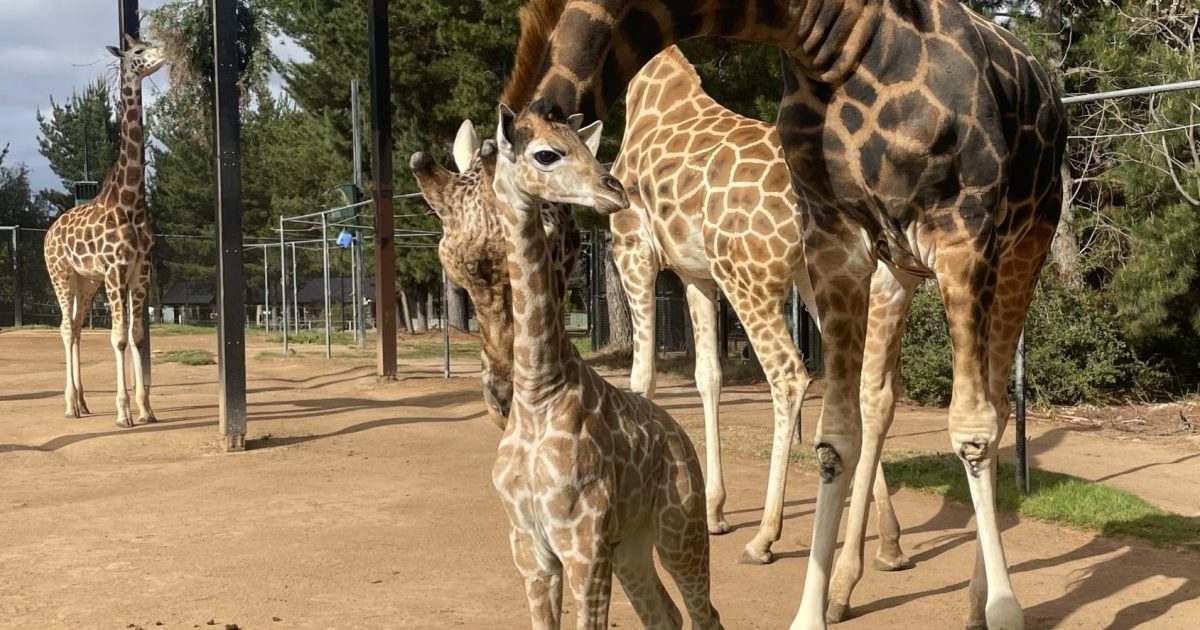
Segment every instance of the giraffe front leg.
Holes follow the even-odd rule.
[[[613,569],[644,628],[673,630],[682,628],[682,617],[658,576],[654,564],[653,553],[654,531],[647,531],[625,539],[614,550]]]
[[[723,376],[717,344],[717,322],[716,285],[711,281],[684,279],[689,309],[693,327],[696,358],[694,378],[701,397],[705,421],[707,529],[710,534],[719,535],[729,532],[730,528],[723,513],[726,496],[723,474],[719,422],[719,408]]]
[[[996,248],[989,243],[987,247],[943,245],[939,251],[937,277],[945,306],[953,350],[953,386],[949,418],[949,430],[953,451],[962,460],[975,511],[977,530],[977,570],[969,591],[972,604],[971,624],[979,625],[978,601],[985,600],[983,614],[988,630],[1021,630],[1024,626],[1024,614],[1011,585],[996,513],[995,498],[999,443],[1005,426],[1008,409],[1005,387],[1017,337],[1024,321],[1028,300],[1023,288],[1018,296],[1006,295],[1004,286],[998,287],[996,262],[986,255]],[[992,324],[993,309],[1011,321]],[[1028,282],[1030,294],[1037,275],[1036,271]]]
[[[612,517],[607,506],[611,502],[600,488],[594,486],[579,493],[579,508],[570,519],[550,528],[549,536],[555,543],[556,554],[562,561],[566,583],[576,601],[578,630],[607,630],[613,572],[612,557],[612,542],[607,539],[605,530]]]
[[[123,285],[128,275],[123,269],[114,269],[105,277],[106,291],[112,316],[112,327],[110,335],[116,366],[116,425],[129,429],[133,424],[129,408],[129,398],[126,386],[126,369],[125,360],[129,337],[129,322],[126,315],[128,306],[126,291]]]
[[[157,420],[150,404],[149,393],[150,374],[145,373],[145,367],[142,360],[143,344],[145,340],[144,309],[149,287],[149,261],[144,264],[136,282],[129,292],[130,324],[131,350],[135,380],[135,397],[139,411],[139,423],[155,423]]]
[[[533,630],[559,630],[561,621],[562,579],[562,566],[559,561],[548,548],[529,533],[514,527],[510,532],[510,541],[514,562],[524,581]]]
[[[899,530],[883,476],[880,458],[883,442],[894,418],[895,398],[900,386],[899,364],[900,342],[906,317],[916,285],[916,277],[894,273],[881,262],[873,275],[860,390],[863,432],[862,452],[854,476],[844,544],[833,574],[826,617],[827,623],[838,623],[848,616],[850,595],[863,574],[863,551],[870,496],[874,493],[879,513],[880,551],[875,565],[889,571],[911,568],[911,561],[899,550]]]
[[[577,605],[577,630],[607,630],[612,586],[612,563],[608,551],[597,548],[591,553],[579,553],[563,559],[565,577]]]

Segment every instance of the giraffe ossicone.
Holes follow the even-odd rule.
[[[112,326],[110,337],[116,364],[116,425],[133,427],[126,384],[125,350],[128,346],[132,354],[139,422],[155,423],[139,348],[144,336],[143,315],[150,284],[151,252],[155,240],[145,206],[145,136],[142,113],[142,80],[157,71],[166,62],[162,49],[125,34],[124,49],[108,46],[108,51],[118,59],[120,87],[120,154],[94,199],[62,213],[49,228],[44,241],[44,256],[62,315],[60,328],[66,360],[65,416],[73,419],[89,412],[84,396],[80,363],[80,333],[93,296],[103,285],[111,308]]]
[[[709,544],[706,528],[703,478],[695,451],[685,431],[661,408],[641,396],[613,387],[584,362],[563,329],[562,300],[552,277],[550,255],[540,218],[542,203],[576,203],[607,211],[628,206],[623,187],[594,158],[600,126],[581,127],[580,120],[536,103],[519,117],[502,105],[496,134],[498,153],[494,183],[496,206],[505,237],[514,318],[513,404],[493,469],[493,481],[510,518],[513,558],[524,579],[534,628],[559,628],[562,590],[565,584],[578,604],[578,628],[607,628],[613,574],[617,576],[644,626],[652,628],[682,628],[681,615],[661,582],[654,563],[654,551],[679,588],[694,628],[721,628],[719,616],[710,599]]]

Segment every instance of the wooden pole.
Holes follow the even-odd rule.
[[[377,376],[386,379],[395,379],[397,370],[396,357],[396,318],[395,259],[393,195],[391,106],[390,99],[390,61],[388,27],[389,0],[370,0],[368,7],[368,26],[372,154],[372,189],[375,224],[376,246],[374,251],[377,342]]]

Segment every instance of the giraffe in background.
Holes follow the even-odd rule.
[[[512,371],[513,337],[512,308],[504,240],[496,208],[493,184],[496,159],[494,139],[483,143],[493,145],[483,151],[473,124],[468,120],[461,125],[451,152],[460,172],[454,173],[440,165],[426,152],[413,153],[409,164],[426,202],[442,223],[442,237],[439,243],[438,255],[448,275],[468,292],[479,322],[484,396],[491,418],[501,429],[505,428],[512,400]],[[556,295],[561,296],[579,255],[581,243],[569,206],[545,203],[542,208],[542,223],[550,249]]]
[[[139,349],[144,333],[142,318],[150,284],[151,254],[154,238],[145,206],[144,130],[141,101],[142,80],[157,71],[166,61],[160,49],[125,35],[125,50],[109,46],[108,51],[118,58],[121,89],[121,146],[118,161],[104,181],[95,199],[63,213],[50,227],[44,241],[45,262],[62,312],[61,332],[66,359],[65,416],[73,419],[89,412],[84,398],[80,364],[80,333],[88,305],[102,284],[105,289],[112,315],[111,341],[116,361],[116,425],[123,427],[133,427],[126,384],[125,351],[128,345],[134,358],[135,392],[140,422],[155,423]]]
[[[695,380],[704,405],[707,458],[708,529],[713,534],[729,531],[721,510],[725,499],[721,462],[718,413],[722,377],[716,342],[717,290],[723,291],[741,320],[771,386],[776,420],[766,504],[759,533],[747,545],[741,561],[758,564],[771,561],[770,545],[780,538],[789,451],[809,377],[788,331],[782,311],[786,295],[794,281],[811,312],[815,311],[803,249],[803,230],[783,153],[774,126],[733,113],[704,93],[699,75],[677,47],[671,45],[645,65],[630,83],[626,99],[626,128],[621,150],[611,172],[627,186],[631,208],[612,214],[613,251],[631,306],[635,341],[631,388],[652,398],[655,388],[655,279],[662,268],[675,271],[686,287],[696,347]],[[891,272],[882,263],[877,269],[871,304],[879,309],[868,335],[883,334],[880,343],[893,357],[873,366],[887,373],[864,372],[864,378],[899,383],[897,365],[899,335],[891,333],[893,319],[903,322],[913,286],[890,282]],[[899,528],[880,466],[876,471],[873,490],[880,521],[880,549],[873,566],[881,570],[901,570],[913,566],[899,547]],[[877,395],[864,405],[864,424],[883,423],[882,436],[894,416],[891,400]],[[853,521],[846,540],[861,539],[863,522]],[[729,173],[719,182],[709,181],[710,172]],[[897,286],[909,290],[895,296]]]
[[[551,27],[522,33],[514,75],[524,82],[507,90],[588,118],[603,117],[639,69],[664,47],[687,38],[713,36],[769,43],[782,50],[784,83],[778,131],[799,203],[806,255],[826,356],[827,387],[814,442],[820,472],[814,532],[803,595],[792,629],[815,629],[844,612],[827,606],[835,542],[852,470],[865,466],[873,478],[882,436],[863,435],[860,383],[866,354],[877,361],[881,348],[866,346],[872,275],[881,261],[898,273],[936,279],[945,305],[953,347],[953,392],[949,415],[950,446],[962,462],[976,513],[978,553],[969,591],[969,628],[1023,629],[1025,617],[1012,587],[996,518],[995,493],[998,447],[1010,409],[1007,387],[1017,340],[1059,217],[1061,166],[1067,131],[1061,100],[1038,61],[1008,32],[952,0],[762,0],[737,4],[670,0],[530,0]],[[722,182],[728,173],[714,170],[709,179]]]

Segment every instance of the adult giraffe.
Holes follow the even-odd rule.
[[[864,355],[871,275],[880,259],[899,273],[936,279],[945,304],[953,350],[954,385],[949,417],[951,445],[966,470],[978,526],[978,553],[970,590],[969,627],[1023,628],[1023,613],[1011,587],[995,512],[996,450],[1010,411],[1006,388],[1019,333],[1059,216],[1059,178],[1066,128],[1062,106],[1044,71],[1023,46],[1007,32],[951,0],[759,0],[743,2],[639,0],[532,0],[556,24],[545,45],[520,44],[517,77],[527,77],[528,86],[508,86],[590,118],[603,117],[640,67],[667,45],[691,37],[716,36],[774,44],[783,51],[784,85],[778,128],[803,220],[806,250],[826,355],[827,390],[815,438],[820,477],[813,539],[804,594],[792,628],[823,628],[833,552],[850,470],[858,466],[863,445],[859,388]],[[713,167],[709,179],[728,177],[728,165]],[[878,457],[878,439],[866,456]]]
[[[742,554],[743,563],[760,564],[772,561],[770,546],[780,538],[788,458],[799,410],[810,377],[788,331],[782,305],[795,280],[808,309],[815,311],[804,252],[802,221],[795,211],[796,198],[774,125],[738,115],[720,105],[705,92],[698,74],[676,46],[670,46],[647,63],[630,82],[626,99],[626,126],[621,149],[611,173],[627,185],[631,208],[612,214],[613,251],[630,304],[635,334],[631,389],[652,398],[655,389],[654,286],[660,269],[673,269],[685,283],[696,348],[695,382],[703,400],[707,457],[708,528],[715,535],[729,531],[721,511],[725,501],[718,421],[721,375],[716,336],[716,294],[719,287],[741,320],[771,386],[774,412],[774,435],[766,502],[759,530]],[[872,323],[868,328],[868,341],[879,335],[880,357],[864,364],[863,391],[876,392],[886,382],[898,387],[899,328],[909,307],[914,280],[898,281],[886,265],[879,264],[872,282]],[[848,526],[846,539],[860,542],[839,559],[839,572],[848,588],[861,574],[862,539],[866,513],[866,488],[871,486],[879,516],[880,544],[874,566],[881,570],[903,570],[913,565],[899,547],[899,527],[882,472],[876,467],[873,488],[869,476],[856,498],[862,502]],[[893,396],[874,396],[863,406],[863,424],[885,435],[894,415]],[[707,177],[715,165],[724,176],[715,184]],[[833,599],[840,602],[838,586]]]
[[[116,361],[116,425],[134,427],[126,386],[125,351],[131,336],[136,396],[140,422],[155,423],[139,350],[143,335],[143,306],[149,292],[151,256],[154,238],[145,207],[144,133],[142,115],[142,80],[157,71],[166,61],[161,50],[125,35],[125,50],[109,46],[108,51],[118,58],[121,89],[121,147],[118,161],[109,173],[95,199],[64,212],[50,227],[44,241],[44,258],[62,312],[61,333],[66,357],[65,416],[76,419],[88,411],[83,394],[79,353],[81,326],[93,296],[103,283],[112,313],[111,341]]]

